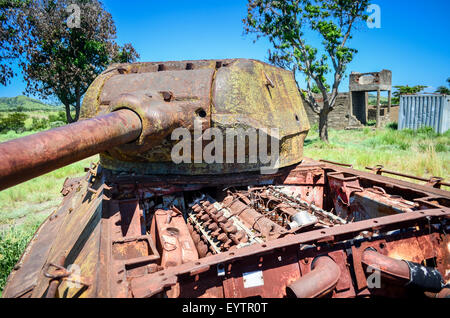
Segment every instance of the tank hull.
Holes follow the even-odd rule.
[[[249,297],[278,298],[291,296],[348,298],[374,296],[401,297],[427,293],[436,297],[441,291],[409,287],[410,279],[395,271],[395,261],[405,265],[410,262],[438,272],[444,283],[448,282],[450,270],[447,230],[448,226],[450,193],[446,191],[340,166],[306,159],[301,164],[281,169],[274,175],[262,175],[258,173],[226,174],[219,177],[169,175],[163,178],[157,175],[137,176],[118,174],[102,167],[93,167],[84,178],[67,180],[63,190],[64,199],[59,209],[41,226],[9,278],[2,296],[7,297],[170,297],[192,298],[203,297],[245,298]],[[393,272],[381,272],[381,287],[372,287],[368,268],[382,256],[392,260]],[[317,219],[316,223],[297,227],[288,224],[292,214],[302,209]],[[368,264],[367,250],[381,255],[369,255],[372,263]],[[335,273],[331,276],[322,275],[320,271]],[[316,262],[324,256],[330,259]],[[260,208],[262,203],[269,212]]]

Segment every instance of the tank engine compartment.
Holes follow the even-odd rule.
[[[155,187],[152,179],[130,183],[120,176],[110,177],[114,182],[110,184],[112,226],[113,261],[118,259],[124,267],[121,292],[135,297],[161,296],[168,297],[284,297],[293,293],[286,287],[300,277],[312,270],[311,263],[328,249],[341,268],[339,277],[346,282],[335,283],[325,294],[336,297],[361,296],[380,293],[380,290],[369,290],[358,285],[358,275],[366,278],[364,267],[356,269],[350,259],[356,255],[351,245],[366,246],[358,257],[371,246],[377,246],[377,250],[383,255],[416,262],[422,265],[440,269],[443,279],[449,280],[449,271],[447,237],[442,234],[449,230],[446,221],[431,226],[432,215],[427,217],[422,228],[416,217],[425,211],[448,213],[449,200],[420,190],[423,186],[405,188],[395,182],[381,184],[379,176],[367,173],[358,174],[355,170],[313,162],[298,167],[286,173],[282,171],[272,179],[260,180],[250,185],[221,186],[222,180],[216,179],[217,186],[203,186],[192,181],[190,185],[174,183]],[[240,272],[241,285],[227,286],[225,278],[233,272],[227,272],[226,263],[236,263],[231,257],[242,251],[251,251],[263,247],[310,234],[318,234],[319,238],[298,246],[306,253],[315,254],[309,259],[295,262],[291,258],[302,258],[296,249],[288,245],[280,250],[275,262],[286,262],[297,267],[294,274],[278,266],[281,281],[272,282],[279,287],[267,287],[264,275],[277,264],[265,265],[261,264],[268,257],[252,253],[243,264],[254,269]],[[160,282],[155,291],[150,285],[167,273],[173,273],[177,283]],[[397,218],[393,225],[385,224],[391,231],[383,231],[382,219]],[[189,281],[194,276],[194,282],[182,283],[183,270],[187,265]],[[214,272],[213,278],[200,280],[203,272]],[[387,294],[405,292],[400,288],[389,288]],[[354,225],[372,223],[368,226],[354,230]],[[336,229],[346,239],[339,239],[340,234],[327,234]],[[396,236],[407,237],[406,241],[396,241]],[[415,236],[425,231],[426,235],[417,240]],[[404,216],[407,221],[410,215],[413,222],[400,222]],[[218,256],[220,261],[208,262]],[[206,267],[194,270],[205,263]],[[434,235],[438,235],[438,241],[434,241]]]
[[[263,242],[275,240],[281,237],[311,230],[328,228],[341,224],[347,224],[346,220],[305,201],[295,195],[297,187],[285,187],[262,186],[258,187],[247,187],[247,190],[228,189],[218,193],[214,198],[212,192],[221,191],[213,188],[208,192],[197,191],[157,197],[140,201],[143,207],[142,216],[146,225],[145,232],[150,235],[157,244],[159,253],[165,258],[165,254],[178,254],[179,260],[171,263],[163,262],[163,268],[180,265],[187,262]],[[183,259],[182,255],[192,256]]]

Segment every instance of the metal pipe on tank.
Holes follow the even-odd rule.
[[[293,296],[299,298],[316,298],[325,296],[334,289],[340,277],[341,273],[339,267],[331,257],[325,256],[314,259],[312,266],[312,270],[298,279],[297,281],[289,285],[286,289],[288,296]]]
[[[389,281],[396,282],[406,287],[419,289],[425,292],[440,293],[445,288],[449,288],[445,284],[444,280],[441,274],[436,268],[426,267],[420,264],[404,260],[398,260],[385,255],[383,255],[372,249],[367,249],[362,255],[362,263],[380,271],[382,276],[389,279]]]
[[[407,263],[401,260],[394,259],[390,257],[381,254],[376,251],[371,249],[367,249],[367,250],[363,252],[361,259],[362,263],[373,268],[380,270],[384,276],[389,278],[403,283],[407,283],[410,278],[410,273],[409,268]]]

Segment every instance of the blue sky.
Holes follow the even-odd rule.
[[[122,44],[130,41],[141,55],[140,61],[159,61],[193,59],[250,58],[266,61],[270,45],[267,40],[261,39],[254,43],[254,35],[243,35],[243,27],[242,20],[246,14],[246,1],[242,0],[157,0],[131,0],[127,1],[113,0],[104,0],[105,7],[112,15],[117,27],[117,41]],[[349,66],[347,73],[351,71],[367,72],[380,70],[384,68],[393,70],[393,85],[426,85],[431,86],[430,90],[445,84],[445,80],[450,76],[450,28],[449,23],[450,1],[446,0],[412,1],[402,0],[372,0],[381,7],[381,29],[370,29],[363,24],[354,35],[351,45],[360,51]],[[15,96],[22,93],[25,86],[20,75],[7,87],[0,86],[0,96]],[[348,91],[348,78],[341,83],[340,91]]]

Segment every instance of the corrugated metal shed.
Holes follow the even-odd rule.
[[[450,95],[405,95],[400,97],[400,106],[398,126],[400,130],[407,128],[415,130],[425,126],[431,127],[438,133],[445,133],[450,127]]]

